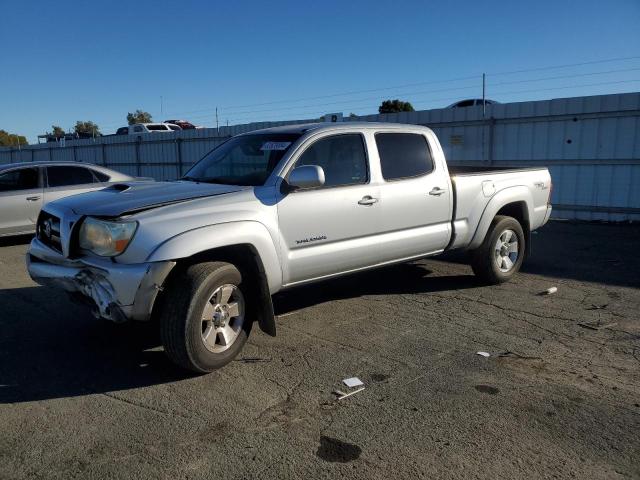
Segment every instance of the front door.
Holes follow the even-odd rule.
[[[379,188],[371,184],[364,137],[358,132],[321,137],[309,145],[297,159],[295,166],[316,165],[323,169],[325,176],[325,186],[309,189],[301,189],[287,193],[279,200],[277,208],[281,235],[281,247],[283,259],[283,275],[285,284],[292,284],[360,268],[369,264],[372,260],[375,247],[372,243],[378,226]]]

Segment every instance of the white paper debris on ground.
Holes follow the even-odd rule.
[[[364,384],[359,378],[355,377],[351,377],[351,378],[344,379],[343,382],[347,387],[352,388],[358,387],[364,385]]]
[[[551,287],[547,289],[540,293],[542,295],[548,295],[553,294],[557,292],[557,287]]]
[[[356,390],[346,393],[339,390],[335,390],[333,393],[337,395],[339,395],[338,396],[337,400],[341,400],[345,398],[349,397],[355,394],[364,390],[366,389],[363,387]]]
[[[490,353],[482,351],[478,351],[477,354],[478,355],[485,357],[490,357]]]

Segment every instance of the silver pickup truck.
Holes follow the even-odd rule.
[[[166,353],[176,364],[200,372],[209,372],[230,362],[241,350],[255,321],[270,336],[276,332],[271,296],[281,290],[353,272],[429,256],[456,249],[469,249],[473,272],[485,282],[495,284],[506,281],[518,271],[529,249],[531,231],[547,223],[550,213],[551,178],[547,169],[448,168],[439,141],[429,128],[413,125],[362,123],[334,123],[278,127],[235,136],[206,155],[179,182],[122,182],[96,192],[65,198],[45,205],[38,219],[37,232],[27,255],[28,272],[37,283],[64,288],[74,298],[90,304],[96,316],[115,321],[157,319]]]

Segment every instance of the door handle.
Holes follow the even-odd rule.
[[[429,192],[429,195],[438,196],[439,196],[446,192],[446,190],[439,187],[435,187]]]
[[[31,196],[26,198],[27,201],[36,201],[40,199],[42,197],[38,196]]]
[[[378,199],[367,195],[368,196],[365,196],[360,200],[358,202],[359,205],[364,205],[369,206],[374,204],[378,202]]]

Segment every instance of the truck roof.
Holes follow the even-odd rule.
[[[378,128],[405,129],[428,128],[424,126],[412,124],[391,123],[383,122],[326,122],[318,123],[296,124],[273,127],[247,132],[244,134],[286,133],[297,134],[302,134],[311,131],[317,131],[338,129],[345,128]]]

